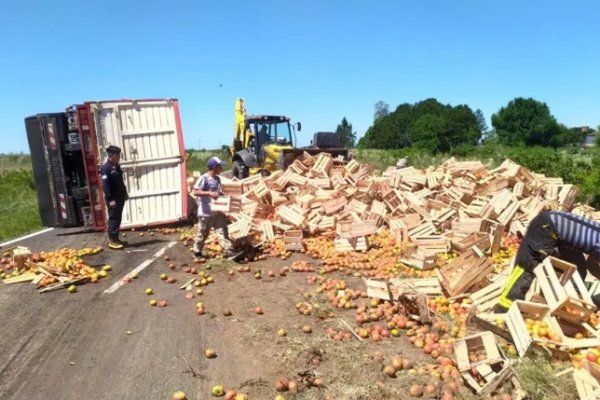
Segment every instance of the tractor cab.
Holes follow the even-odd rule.
[[[293,146],[294,142],[291,128],[289,118],[284,116],[248,116],[246,119],[246,128],[250,131],[253,136],[250,146],[254,148],[260,160],[260,150],[266,145]]]

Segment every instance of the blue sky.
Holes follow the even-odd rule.
[[[372,122],[374,103],[381,99],[394,108],[399,104],[434,97],[444,103],[463,104],[482,109],[487,119],[515,96],[527,96],[546,102],[559,121],[571,126],[600,125],[600,1],[485,0],[343,1],[312,0],[216,1],[105,0],[101,2],[56,0],[1,0],[0,5],[0,152],[28,152],[23,117],[40,112],[60,111],[70,104],[99,99],[170,97],[179,98],[186,146],[213,148],[232,141],[234,99],[245,97],[248,113],[283,114],[303,123],[299,144],[308,144],[313,131],[334,129],[345,115],[360,137]]]

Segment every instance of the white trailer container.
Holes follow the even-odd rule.
[[[129,228],[164,224],[184,220],[188,215],[188,197],[186,179],[185,149],[177,99],[149,99],[147,100],[123,100],[87,102],[77,107],[77,116],[94,218],[94,229],[103,230],[106,226],[106,207],[104,203],[101,184],[98,176],[98,168],[105,160],[105,150],[110,144],[122,148],[121,163],[129,196],[124,209],[122,227]]]

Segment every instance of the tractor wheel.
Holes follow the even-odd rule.
[[[245,165],[241,162],[237,160],[233,161],[232,168],[232,175],[237,178],[239,179],[243,179],[247,177],[248,177],[248,170]]]

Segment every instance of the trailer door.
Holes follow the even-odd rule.
[[[98,149],[98,154],[105,156],[105,149],[110,145],[116,145],[122,149],[121,164],[130,199],[126,203],[123,215],[122,227],[144,226],[179,221],[187,216],[187,194],[184,149],[177,100],[143,100],[99,102],[90,104],[94,116]]]

